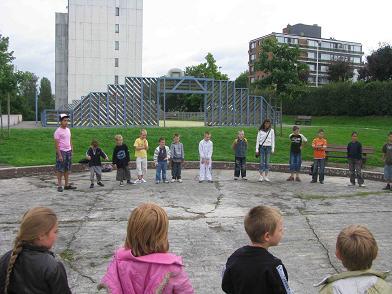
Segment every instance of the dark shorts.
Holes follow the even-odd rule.
[[[386,181],[392,181],[392,165],[385,165],[384,168],[384,177]]]
[[[56,152],[56,171],[63,173],[71,170],[72,162],[72,151],[60,151],[62,155],[63,159],[63,161],[60,161],[57,154]]]

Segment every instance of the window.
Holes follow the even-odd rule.
[[[115,33],[119,33],[119,24],[115,24]]]
[[[312,40],[308,40],[308,46],[313,47],[317,47],[317,41]]]
[[[120,12],[120,8],[119,7],[115,7],[115,15],[118,16],[119,16]]]
[[[278,43],[284,43],[284,37],[280,36],[278,36],[277,39]]]
[[[253,61],[255,60],[255,54],[253,54],[250,56],[250,60]]]
[[[115,75],[114,80],[114,84],[116,84],[116,86],[119,82],[119,80],[118,75]]]
[[[311,71],[315,71],[316,69],[316,68],[315,64],[308,64],[309,70]]]
[[[313,77],[308,77],[308,82],[311,83],[315,83],[315,78]]]
[[[331,60],[331,55],[329,54],[321,54],[321,60]]]
[[[250,73],[253,73],[254,71],[254,66],[250,66]]]
[[[316,53],[314,52],[307,52],[307,57],[311,59],[315,59],[316,57]]]
[[[323,65],[321,66],[320,67],[320,72],[328,72],[328,66]]]
[[[119,41],[115,41],[115,50],[119,50]]]
[[[361,46],[352,46],[352,51],[357,52],[361,52]]]
[[[321,46],[322,48],[331,49],[332,48],[332,44],[328,42],[321,42]]]
[[[254,77],[251,77],[250,80],[251,84],[252,83],[255,81]]]
[[[352,57],[352,62],[355,63],[360,63],[361,62],[361,58],[359,57]]]
[[[252,42],[250,45],[250,48],[253,49],[255,48],[256,43]]]
[[[119,67],[119,58],[115,58],[115,67]]]

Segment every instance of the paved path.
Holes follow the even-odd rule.
[[[153,171],[149,171],[149,183],[121,188],[114,181],[115,173],[104,174],[105,188],[89,189],[89,175],[85,173],[71,176],[80,189],[57,194],[53,177],[35,177],[6,180],[0,180],[0,255],[11,247],[16,232],[17,221],[27,208],[38,205],[49,206],[57,212],[61,220],[59,239],[54,249],[65,261],[70,284],[74,293],[96,293],[96,286],[105,271],[114,250],[123,243],[127,221],[130,211],[139,204],[146,201],[156,202],[166,209],[170,218],[170,250],[184,257],[186,268],[197,293],[222,293],[220,289],[221,270],[228,256],[238,247],[247,244],[248,240],[243,228],[243,218],[249,208],[261,204],[273,205],[281,209],[285,217],[285,236],[280,246],[272,248],[272,252],[283,260],[289,272],[289,283],[296,293],[317,293],[312,285],[326,275],[343,269],[334,255],[335,240],[340,229],[352,223],[359,223],[368,226],[375,235],[379,246],[379,256],[373,265],[378,270],[392,270],[392,193],[381,192],[382,183],[367,181],[367,188],[362,189],[347,187],[347,179],[328,177],[325,185],[309,184],[309,176],[303,176],[304,183],[289,183],[285,181],[287,174],[271,174],[272,184],[256,182],[257,174],[250,171],[250,182],[231,181],[232,171],[214,171],[215,184],[198,184],[196,170],[185,170],[183,183],[155,185],[152,180]]]

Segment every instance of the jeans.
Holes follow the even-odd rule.
[[[324,181],[324,175],[325,163],[325,159],[314,159],[314,164],[313,169],[312,180],[315,182],[317,182],[317,178],[319,177],[319,181],[322,182]]]
[[[244,157],[235,157],[235,166],[234,177],[239,177],[241,173],[241,176],[242,178],[246,177],[246,158]]]
[[[181,171],[182,163],[180,162],[176,162],[172,161],[172,166],[171,171],[172,175],[172,179],[181,179]]]
[[[158,161],[156,169],[156,181],[161,181],[161,174],[162,176],[162,181],[164,181],[166,180],[167,162],[168,161]]]
[[[350,182],[353,184],[355,184],[355,180],[357,177],[358,184],[360,185],[364,183],[364,179],[363,179],[361,170],[362,166],[362,160],[349,158],[348,160],[349,164],[350,176]]]
[[[136,157],[136,168],[138,176],[145,176],[147,172],[147,158]]]
[[[91,166],[90,169],[90,179],[91,183],[94,183],[94,176],[96,175],[97,182],[99,182],[101,181],[102,171],[102,167],[100,166]]]
[[[272,147],[270,146],[263,146],[259,148],[260,160],[259,172],[269,172],[269,168],[270,158]]]
[[[302,162],[301,153],[302,152],[298,153],[291,152],[290,154],[290,158],[289,162],[290,166],[290,171],[293,172],[299,172],[301,167]]]

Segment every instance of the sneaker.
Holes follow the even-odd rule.
[[[141,180],[137,179],[139,180],[137,180],[133,183],[138,184],[142,183]]]
[[[271,182],[269,178],[266,176],[265,175],[264,180],[267,182]]]
[[[258,181],[261,182],[265,181],[264,180],[264,177],[262,175],[260,176]]]
[[[243,177],[242,180],[246,181],[249,180],[245,177]]]
[[[182,179],[178,179],[178,182],[181,183],[184,181]]]
[[[324,184],[324,181],[320,181],[320,184]]]
[[[147,183],[147,181],[143,178],[139,181],[141,181],[141,183]]]
[[[208,183],[213,183],[213,180],[208,180]]]
[[[65,185],[64,190],[73,190],[78,189],[76,187],[69,185],[67,186],[66,187]]]
[[[199,180],[199,183],[203,183],[203,180]]]
[[[350,187],[351,185],[351,187],[356,185],[354,184],[356,183],[349,183],[351,184],[346,185]]]
[[[386,187],[383,188],[383,190],[391,190],[391,188],[390,184],[387,184]]]
[[[301,182],[301,179],[297,176],[295,179],[296,182]]]
[[[238,180],[238,177],[234,177],[234,180]]]
[[[174,183],[176,180],[177,179],[171,179],[171,183]]]
[[[161,182],[159,181],[154,182],[157,184],[158,184]]]
[[[292,176],[289,177],[289,179],[288,177],[286,181],[294,181],[294,177]]]
[[[167,183],[165,184],[169,183],[169,181],[165,179],[164,181],[163,179],[163,183]]]
[[[63,192],[63,187],[62,186],[58,186],[57,189],[58,192]]]
[[[133,185],[135,184],[136,183],[131,180],[127,180],[127,184],[132,185]]]
[[[124,184],[121,180],[119,186],[122,187],[124,186]]]
[[[364,184],[359,184],[359,187],[364,188],[362,187],[366,187],[366,185]]]
[[[90,188],[94,188],[94,184],[92,182],[90,185]]]
[[[317,183],[317,181],[313,180],[309,183]]]
[[[97,184],[102,187],[104,187],[104,185],[100,180]]]

